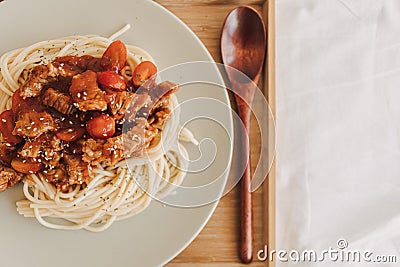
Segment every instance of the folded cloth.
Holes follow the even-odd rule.
[[[370,258],[381,255],[395,255],[398,263],[387,263],[381,266],[399,266],[400,258],[400,0],[276,0],[276,15],[277,133],[277,248],[289,251],[295,249],[300,251],[313,249],[319,251],[332,247],[338,249],[337,241],[344,238],[348,245],[347,249],[373,252]],[[277,266],[365,266],[365,262],[356,263],[344,261],[335,262],[328,260],[319,263],[306,261],[295,263],[289,259],[286,263],[278,261]]]

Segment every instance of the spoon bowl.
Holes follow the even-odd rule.
[[[264,24],[261,17],[252,7],[242,6],[233,10],[227,17],[224,24],[221,37],[221,50],[223,62],[226,65],[238,70],[247,75],[249,79],[257,83],[260,75],[265,58],[266,44],[266,33]],[[229,72],[228,75],[233,74],[233,72]],[[230,79],[236,77],[229,77]],[[236,76],[241,80],[240,77]]]

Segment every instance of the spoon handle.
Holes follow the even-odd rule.
[[[251,184],[250,151],[250,147],[248,135],[250,132],[250,108],[240,97],[236,97],[236,103],[237,101],[239,115],[243,123],[244,127],[240,128],[245,128],[246,132],[242,132],[241,137],[241,153],[243,160],[247,161],[246,167],[241,179],[240,185],[241,207],[241,231],[240,254],[241,259],[243,263],[250,263],[253,258],[253,224],[252,201]]]

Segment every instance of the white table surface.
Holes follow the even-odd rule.
[[[277,203],[277,249],[294,250],[310,249],[321,250],[336,246],[337,239],[344,238],[349,243],[349,249],[370,250],[376,255],[397,255],[397,263],[378,265],[372,264],[367,266],[399,266],[400,258],[400,1],[392,0],[379,1],[375,0],[277,0],[277,44]],[[327,261],[317,266],[366,266],[365,263],[334,263]],[[318,263],[304,262],[295,266],[314,266]],[[289,266],[295,263],[278,263],[277,266]]]

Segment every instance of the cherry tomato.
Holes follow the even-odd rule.
[[[150,61],[143,61],[135,68],[132,77],[132,82],[134,86],[136,89],[143,85],[145,81],[157,73],[157,67]]]
[[[97,73],[97,81],[101,86],[104,90],[111,89],[109,90],[120,91],[125,91],[127,87],[126,83],[124,78],[118,74],[112,71],[104,71],[106,72],[101,72]]]
[[[105,51],[102,56],[100,63],[101,67],[106,71],[113,71],[117,73],[118,73],[124,68],[126,61],[127,56],[127,52],[125,44],[119,40],[112,42]]]
[[[81,127],[71,127],[69,128],[65,128],[61,129],[56,132],[56,136],[61,140],[63,141],[70,142],[77,140],[83,136],[86,131],[86,129]]]
[[[11,165],[13,169],[21,173],[28,174],[36,173],[44,168],[44,166],[42,163],[38,162],[34,162],[28,159],[27,159],[16,158],[12,160]]]
[[[115,133],[115,119],[110,116],[106,114],[102,114],[92,119],[87,123],[86,128],[88,132],[93,138],[106,139],[112,137]]]
[[[5,141],[10,144],[13,145],[20,143],[22,140],[22,138],[18,136],[12,134],[13,131],[15,126],[15,118],[14,114],[12,110],[7,110],[0,114],[0,130]]]

